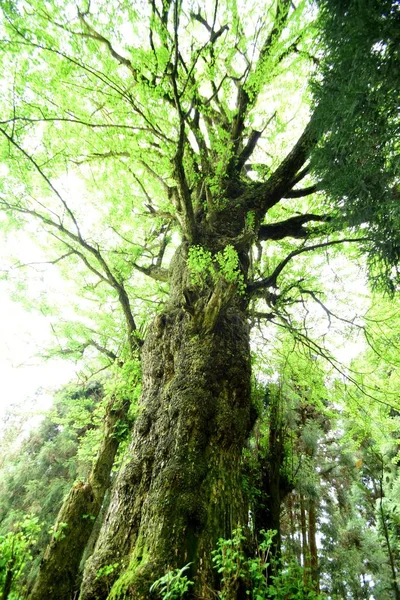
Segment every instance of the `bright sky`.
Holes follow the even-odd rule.
[[[50,336],[50,327],[45,318],[33,313],[29,313],[20,305],[10,300],[6,288],[5,282],[0,281],[0,379],[1,383],[0,404],[0,421],[4,416],[5,410],[12,404],[20,404],[33,397],[38,389],[42,388],[44,392],[40,397],[40,408],[47,408],[51,402],[51,390],[59,387],[66,383],[74,377],[75,371],[74,365],[66,361],[58,360],[43,362],[34,357],[40,346],[44,347]]]

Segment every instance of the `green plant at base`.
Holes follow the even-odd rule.
[[[236,594],[240,586],[246,588],[246,595],[252,600],[322,600],[322,596],[313,591],[305,582],[304,569],[294,561],[282,565],[274,564],[276,575],[269,576],[272,583],[268,583],[268,569],[270,565],[269,558],[272,541],[277,532],[273,530],[261,530],[260,535],[262,539],[257,548],[255,556],[247,557],[243,549],[243,543],[246,539],[240,527],[233,531],[232,539],[227,540],[220,538],[217,545],[217,549],[212,552],[214,566],[221,575],[221,589],[218,593],[219,600],[231,600]]]
[[[242,528],[237,528],[233,533],[232,539],[219,539],[217,545],[217,549],[212,552],[214,566],[221,576],[221,582],[222,590],[218,593],[220,600],[228,600],[236,591],[240,580],[246,579],[246,567],[245,569],[246,558],[242,548],[242,542],[246,539],[242,532]]]
[[[246,593],[253,600],[263,600],[267,597],[267,572],[269,564],[268,560],[273,537],[276,535],[276,530],[271,530],[267,531],[263,530],[260,533],[262,540],[257,549],[256,556],[250,558],[246,557],[242,545],[246,538],[243,534],[242,528],[234,530],[232,539],[226,540],[220,538],[217,545],[217,549],[212,552],[214,565],[222,576],[221,581],[222,589],[219,593],[220,600],[229,600],[236,591],[240,581],[244,582],[249,588]]]
[[[186,575],[182,575],[189,567],[193,563],[189,563],[180,569],[176,569],[168,572],[163,576],[154,582],[150,588],[150,592],[158,592],[163,600],[178,600],[182,598],[184,594],[188,591],[193,582],[188,579]]]
[[[106,565],[98,570],[96,574],[96,579],[105,578],[108,592],[109,594],[111,587],[107,578],[118,568],[120,563],[116,562],[111,564]]]
[[[305,570],[293,559],[286,565],[282,565],[276,575],[271,577],[272,583],[268,587],[268,594],[265,598],[280,600],[322,600],[324,596],[317,593],[313,590],[307,582],[307,578],[305,578]]]

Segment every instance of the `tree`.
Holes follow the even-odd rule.
[[[68,600],[77,593],[80,566],[84,552],[93,533],[96,521],[99,517],[106,493],[110,486],[112,470],[120,444],[129,428],[129,413],[130,401],[122,395],[117,399],[112,395],[108,395],[101,429],[101,440],[94,460],[86,478],[79,479],[73,484],[63,502],[52,530],[51,538],[40,563],[40,567],[30,594],[28,598],[39,600],[45,596]],[[134,396],[134,390],[130,388],[130,397]]]
[[[57,580],[57,592],[60,599],[68,581],[71,589],[66,591],[66,597],[71,598],[73,587],[77,580],[80,559],[94,524],[96,501],[101,504],[102,486],[106,488],[116,450],[123,438],[123,404],[118,405],[105,396],[104,387],[97,381],[89,385],[65,387],[55,395],[53,407],[40,424],[27,438],[23,439],[22,430],[10,431],[14,436],[9,448],[4,447],[6,456],[0,472],[0,534],[11,536],[19,524],[30,513],[41,525],[30,561],[25,561],[23,572],[18,579],[19,589],[32,587],[32,581],[37,588],[50,561],[41,559],[53,531],[54,542],[57,537],[57,551],[62,550],[64,563],[68,563]],[[59,521],[69,523],[68,544],[73,546],[73,560],[67,550],[62,542],[67,536],[56,533],[58,527],[54,525],[59,509],[65,514]],[[67,498],[71,495],[79,501],[79,512],[78,527],[72,532],[72,515],[74,510]],[[81,541],[81,550],[76,539],[71,545],[73,534]],[[90,492],[95,489],[95,499],[90,500]],[[23,426],[29,428],[29,414]],[[92,468],[93,459],[97,454],[97,460]],[[88,500],[88,506],[84,506],[84,499]],[[106,385],[109,395],[111,385]],[[118,426],[114,423],[119,420]]]
[[[399,170],[399,137],[398,82],[400,71],[399,48],[400,7],[396,0],[368,0],[364,2],[333,0],[322,0],[320,22],[325,53],[320,72],[324,82],[315,86],[315,98],[319,104],[316,117],[321,123],[323,142],[313,156],[314,169],[322,180],[322,188],[328,190],[330,206],[335,208],[334,220],[356,226],[369,223],[367,239],[365,241],[372,283],[393,293],[397,285],[400,241],[398,236],[399,202],[398,174]]]
[[[307,268],[306,255],[323,249],[327,254],[366,238],[376,224],[374,217],[346,233],[347,220],[331,221],[343,199],[328,208],[319,191],[322,182],[311,179],[309,161],[321,135],[320,121],[303,105],[304,85],[319,61],[313,10],[307,2],[272,1],[267,7],[253,3],[243,12],[234,0],[207,6],[169,1],[144,3],[91,1],[78,4],[13,0],[3,3],[1,55],[5,76],[2,98],[1,149],[5,173],[0,190],[5,229],[39,237],[47,257],[29,262],[20,257],[9,277],[25,268],[44,269],[43,278],[55,270],[73,280],[75,297],[81,298],[79,309],[68,323],[62,312],[72,313],[70,303],[58,307],[59,321],[53,324],[58,352],[69,356],[101,354],[104,365],[141,359],[143,374],[142,398],[128,459],[119,475],[94,554],[86,565],[80,600],[112,598],[148,599],[151,583],[167,571],[190,563],[188,576],[195,578],[194,593],[207,599],[216,583],[210,555],[219,537],[230,537],[233,529],[248,522],[246,494],[241,485],[241,454],[256,417],[251,394],[250,322],[271,322],[289,329],[297,339],[308,340],[303,324],[313,303],[331,317],[314,272]],[[40,309],[53,316],[57,311],[37,293]]]

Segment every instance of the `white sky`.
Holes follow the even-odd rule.
[[[42,388],[45,393],[41,394],[40,401],[40,408],[48,407],[51,402],[51,390],[58,388],[72,379],[75,374],[75,369],[73,364],[66,361],[58,360],[43,362],[34,357],[40,346],[44,347],[50,336],[50,328],[46,318],[33,313],[29,313],[20,305],[10,300],[6,288],[5,282],[0,281],[0,420],[4,417],[4,413],[7,407],[13,404],[20,404],[33,397],[38,389]]]

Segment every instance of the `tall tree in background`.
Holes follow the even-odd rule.
[[[250,322],[272,322],[290,329],[297,338],[306,339],[308,310],[313,303],[329,314],[315,272],[306,269],[305,256],[323,248],[328,254],[345,244],[362,240],[367,250],[376,247],[383,222],[391,253],[382,251],[387,281],[394,285],[393,265],[397,256],[396,217],[384,221],[380,205],[354,221],[359,194],[351,178],[346,179],[351,195],[334,194],[327,202],[317,190],[332,185],[320,156],[333,131],[348,137],[353,123],[348,118],[345,129],[324,119],[330,110],[323,98],[310,118],[305,87],[309,76],[320,65],[312,4],[285,0],[246,4],[245,15],[235,1],[217,2],[212,6],[170,1],[144,3],[92,1],[78,2],[10,1],[3,3],[1,58],[5,75],[1,103],[1,157],[5,175],[0,188],[3,227],[41,239],[49,266],[74,282],[73,290],[80,302],[78,317],[66,324],[72,306],[59,306],[59,321],[53,325],[61,354],[101,354],[106,362],[128,362],[140,356],[143,372],[143,391],[128,460],[121,471],[95,552],[87,565],[80,600],[115,598],[148,599],[150,584],[166,570],[191,563],[195,594],[208,599],[215,584],[210,553],[219,537],[227,537],[238,524],[247,522],[247,501],[241,486],[240,458],[256,416],[251,397]],[[384,174],[393,149],[380,141],[377,133],[375,176]],[[379,179],[389,203],[396,193],[392,173]],[[359,188],[368,190],[365,209],[376,191],[366,177],[359,177]],[[396,7],[395,2],[373,12],[383,23]],[[322,139],[314,165],[323,180],[310,180],[310,160]],[[47,313],[57,312],[40,296],[37,304]],[[386,61],[386,52],[375,53],[376,40],[366,51]],[[329,43],[325,40],[334,73],[339,59],[329,53]],[[347,49],[358,39],[341,39]],[[320,259],[313,268],[322,268]]]

